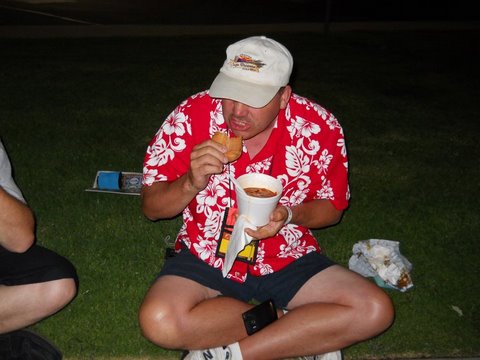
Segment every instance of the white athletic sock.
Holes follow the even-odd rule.
[[[228,346],[229,348],[232,353],[232,359],[235,360],[243,360],[243,358],[240,347],[238,342],[236,342],[229,345]]]

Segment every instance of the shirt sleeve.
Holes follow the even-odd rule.
[[[325,173],[320,177],[321,183],[318,193],[319,198],[326,198],[330,200],[337,210],[345,210],[348,206],[350,195],[348,181],[348,160],[346,150],[345,141],[342,129],[334,117],[330,115],[336,125],[331,131],[331,135],[325,143],[326,147],[320,155],[320,162],[326,164],[325,169]]]
[[[12,171],[10,162],[5,149],[1,141],[0,142],[0,186],[9,194],[24,203],[26,202],[20,190],[14,181],[12,177]]]
[[[328,199],[339,210],[347,209],[350,196],[348,182],[348,161],[343,130],[339,122],[333,114],[318,104],[296,97],[296,101],[305,106],[296,106],[297,113],[293,127],[296,136],[300,139],[305,139],[302,143],[295,146],[299,150],[302,145],[304,154],[314,154],[311,158],[306,155],[302,158],[298,155],[299,160],[304,166],[311,181],[310,187],[313,191],[309,193],[308,198],[313,199]],[[311,162],[307,165],[307,157]]]
[[[191,151],[191,131],[190,116],[186,110],[188,104],[188,100],[177,107],[166,119],[148,146],[145,157],[143,167],[143,185],[149,186],[158,181],[172,181],[183,175],[188,170],[189,162],[189,155]]]

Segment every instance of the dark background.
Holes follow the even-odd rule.
[[[67,0],[63,2],[59,0],[33,0],[11,1],[0,0],[0,25],[57,25],[79,24],[73,19],[88,23],[108,25],[117,24],[167,25],[174,24],[182,25],[221,24],[290,23],[324,22],[328,19],[332,22],[378,21],[480,21],[480,11],[476,10],[475,1],[455,0],[450,1],[406,0],[242,0],[235,0],[108,0]]]

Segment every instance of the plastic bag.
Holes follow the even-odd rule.
[[[370,239],[353,244],[353,254],[349,260],[349,269],[358,273],[366,277],[373,277],[377,284],[382,287],[395,289],[404,292],[413,286],[411,275],[412,265],[405,257],[401,255],[399,248],[399,242],[390,240]]]

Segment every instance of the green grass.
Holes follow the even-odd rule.
[[[346,266],[355,242],[373,237],[400,241],[401,251],[413,264],[414,288],[405,293],[389,291],[396,305],[396,320],[389,332],[345,350],[346,359],[389,358],[415,356],[480,356],[479,245],[479,212],[478,201],[480,172],[479,121],[479,32],[395,32],[387,33],[361,33],[282,35],[274,36],[290,48],[297,62],[293,84],[296,92],[315,99],[338,116],[345,130],[350,158],[351,206],[338,226],[315,232],[327,254]],[[34,327],[54,341],[70,359],[177,357],[178,353],[154,347],[139,334],[137,309],[152,280],[161,267],[165,244],[173,240],[180,224],[179,219],[151,223],[141,215],[139,197],[84,192],[91,185],[97,170],[141,171],[145,148],[167,114],[188,95],[207,88],[223,62],[225,46],[237,38],[226,36],[202,38],[27,40],[0,40],[0,134],[14,164],[16,179],[37,216],[39,242],[68,257],[77,266],[81,282],[78,296],[66,309]],[[461,308],[462,317],[451,307]]]

